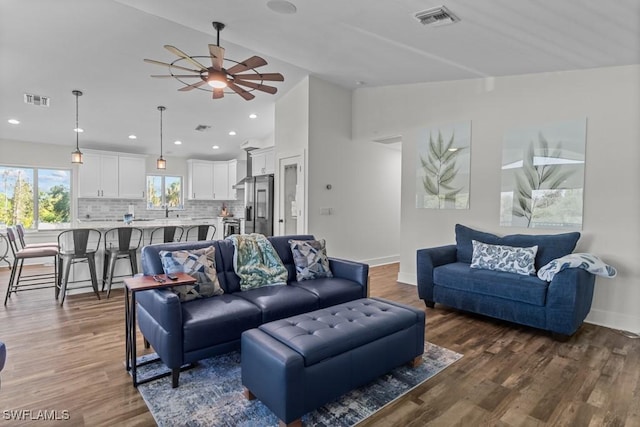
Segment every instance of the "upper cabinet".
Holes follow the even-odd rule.
[[[188,200],[213,200],[214,189],[213,186],[213,162],[196,160],[187,160],[188,178],[188,186],[189,190],[188,195]]]
[[[146,161],[144,156],[129,155],[101,152],[84,152],[83,157],[83,164],[78,166],[78,198],[116,198],[139,199],[144,198],[145,184],[145,173]]]
[[[144,199],[146,187],[146,159],[144,156],[120,155],[118,161],[119,161],[118,170],[118,177],[119,198],[134,199]]]
[[[238,181],[246,175],[246,162],[237,160],[223,161],[210,161],[192,159],[187,160],[188,178],[188,186],[189,190],[188,195],[188,200],[237,200],[237,191],[233,188]]]
[[[83,164],[78,166],[78,197],[85,198],[118,198],[118,155],[113,154],[95,153],[84,152],[83,157]]]
[[[275,154],[273,146],[268,148],[254,150],[250,152],[252,163],[252,176],[257,176],[273,174],[275,173]]]

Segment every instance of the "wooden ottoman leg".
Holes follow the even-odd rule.
[[[285,423],[284,421],[280,420],[279,421],[279,427],[302,427],[302,423],[300,418],[289,423]]]
[[[423,360],[421,355],[418,356],[413,359],[413,360],[409,362],[409,366],[412,368],[415,368],[422,364]]]
[[[256,399],[256,397],[248,388],[244,387],[243,388],[243,393],[244,397],[248,400],[252,400]]]

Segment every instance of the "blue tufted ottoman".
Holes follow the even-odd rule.
[[[245,396],[249,399],[258,398],[280,419],[281,425],[300,425],[301,416],[376,378],[405,363],[420,364],[424,346],[425,315],[423,311],[410,306],[375,298],[364,298],[281,320],[271,322],[244,332],[241,339],[241,373]]]

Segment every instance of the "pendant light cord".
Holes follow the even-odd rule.
[[[79,112],[78,114],[79,106],[78,100],[79,98],[79,91],[75,91],[76,101],[76,147],[76,151],[79,151]]]

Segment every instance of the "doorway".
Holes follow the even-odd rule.
[[[305,233],[304,208],[304,185],[303,162],[303,156],[298,155],[279,159],[279,174],[280,178],[279,183],[279,216],[278,221],[279,231],[279,235],[292,235]]]

